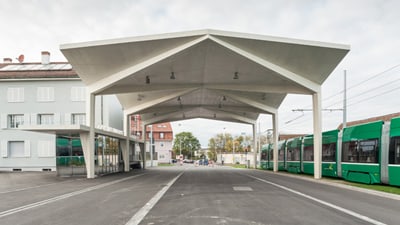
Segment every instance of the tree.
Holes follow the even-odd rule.
[[[181,154],[180,153],[186,157],[184,158],[188,158],[188,157],[192,158],[193,156],[194,151],[199,150],[201,147],[199,140],[195,137],[193,135],[191,132],[182,132],[177,134],[176,134],[174,139],[173,150],[177,156],[178,155]]]
[[[251,143],[252,137],[250,136],[239,136],[233,137],[231,134],[227,133],[220,133],[213,137],[213,138],[209,139],[209,142],[208,146],[213,155],[215,155],[222,152],[233,152],[233,145],[235,145],[234,148],[236,153],[241,152],[245,152],[247,148],[248,149],[252,142]]]

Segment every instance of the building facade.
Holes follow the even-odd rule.
[[[11,59],[7,58],[0,65],[0,170],[11,171],[57,171],[57,153],[56,149],[59,143],[58,136],[54,134],[26,131],[18,129],[22,126],[34,127],[39,128],[66,127],[74,125],[86,124],[86,87],[68,62],[50,62],[50,52],[42,52],[42,61],[37,63],[27,63],[21,62],[13,63]],[[123,114],[121,105],[114,95],[96,97],[96,128],[111,131],[118,131],[123,129]]]
[[[154,143],[152,144],[154,153],[153,156],[153,160],[157,159],[158,163],[170,163],[173,157],[172,146],[173,148],[173,132],[170,122],[166,123],[163,123],[146,126],[146,141]],[[142,138],[143,125],[139,115],[131,116],[131,134]],[[148,154],[147,159],[150,159],[150,148],[145,150]]]

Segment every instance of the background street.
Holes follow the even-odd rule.
[[[134,224],[132,220],[138,219],[141,224],[398,224],[400,203],[398,199],[378,196],[325,184],[325,182],[272,173],[268,171],[237,169],[219,166],[211,167],[196,167],[190,163],[183,166],[163,167],[110,175],[89,180],[84,178],[57,178],[54,173],[0,173],[0,225],[11,224],[98,224]],[[159,200],[153,200],[159,195]]]

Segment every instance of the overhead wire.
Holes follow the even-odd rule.
[[[347,90],[352,89],[365,83],[369,81],[384,75],[400,66],[400,63],[387,69],[379,73],[372,76],[367,79],[353,85],[347,88]],[[305,122],[307,118],[305,115],[301,115],[294,118],[286,122],[283,128],[296,124],[300,123],[303,121]],[[347,106],[352,106],[368,100],[372,98],[378,97],[385,94],[392,92],[396,90],[399,90],[399,88],[395,88],[390,90],[361,100],[350,104]],[[375,90],[394,83],[395,82],[400,81],[400,78],[393,81],[390,81],[376,87],[373,89]],[[334,97],[335,97],[344,92],[344,90],[340,91],[323,99],[324,102],[325,101]],[[367,92],[371,92],[369,89],[347,99],[353,99],[362,95],[366,93]],[[342,100],[337,102],[330,104],[327,108],[343,102]],[[302,120],[298,121],[295,120],[301,119],[299,118],[303,118]],[[291,123],[295,121],[297,121],[295,123]]]
[[[400,78],[392,81],[390,81],[376,87],[374,87],[374,91],[376,91],[376,90],[386,86],[389,85],[394,84],[392,83],[400,81]],[[371,92],[371,90],[366,90],[356,95],[350,96],[352,97],[347,98],[347,100],[350,100],[358,97],[369,92]],[[327,106],[325,107],[331,107],[338,104],[342,103],[344,101],[340,100],[342,101],[338,101]],[[380,96],[378,95],[374,96],[376,97]]]

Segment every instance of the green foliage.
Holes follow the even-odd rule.
[[[238,136],[234,137],[230,134],[228,133],[222,134],[224,133],[221,133],[217,135],[209,140],[209,145],[208,143],[209,151],[210,149],[209,155],[215,155],[219,153],[220,152],[231,152],[235,151],[236,153],[241,152],[245,152],[247,148],[248,149],[249,149],[251,144],[251,139],[253,139],[249,136]],[[210,157],[208,158],[215,159],[211,157]]]
[[[400,189],[399,187],[383,185],[378,185],[374,184],[374,185],[369,184],[353,183],[348,182],[347,184],[349,185],[372,190],[385,192],[395,194],[400,195]]]
[[[194,151],[199,150],[201,147],[199,140],[196,137],[195,138],[191,132],[182,132],[175,135],[173,146],[173,150],[177,156],[181,151],[182,155],[187,156],[184,158],[192,158],[194,153]]]
[[[158,163],[158,166],[161,167],[166,167],[175,166],[173,164],[167,163]]]

